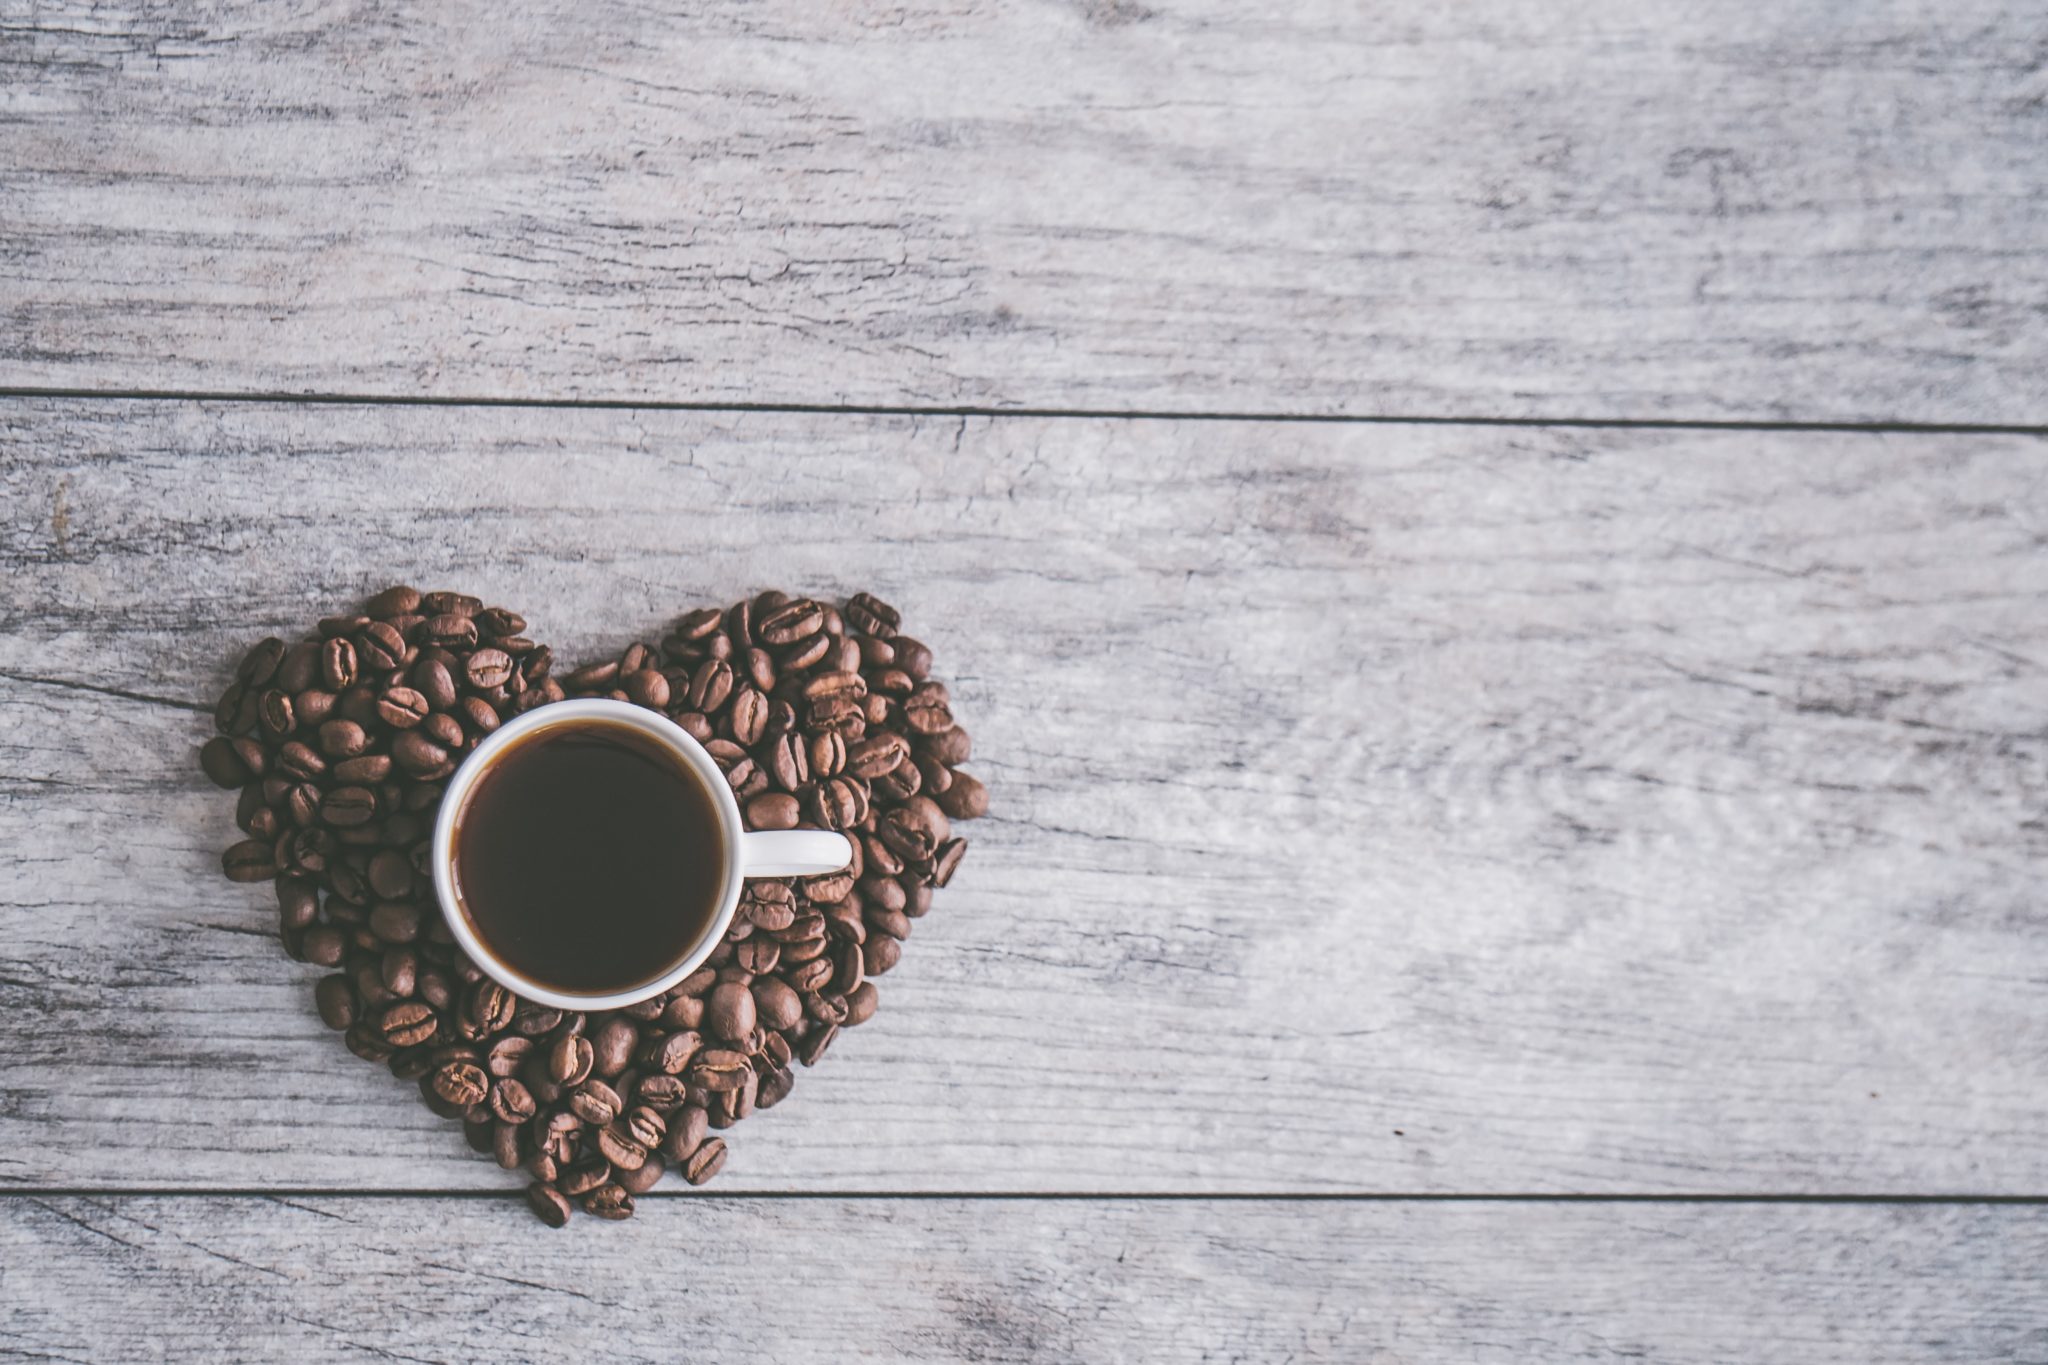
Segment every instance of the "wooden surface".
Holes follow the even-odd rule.
[[[0,1287],[13,1309],[0,1324],[0,1348],[28,1339],[49,1359],[94,1361],[107,1338],[150,1342],[152,1357],[208,1358],[226,1338],[244,1359],[440,1361],[553,1358],[554,1350],[630,1363],[702,1358],[797,1362],[1272,1361],[1661,1362],[1665,1365],[1918,1365],[1931,1359],[2041,1361],[2048,1353],[2039,1307],[2039,1264],[2048,1251],[2048,1216],[2041,1208],[1281,1203],[1276,1202],[672,1200],[620,1227],[548,1234],[498,1202],[287,1197],[217,1201],[59,1196],[23,1199],[0,1225]]]
[[[1320,0],[1254,7],[1225,0],[912,0],[903,4],[525,4],[158,3],[0,0],[6,163],[0,186],[0,384],[103,388],[1152,411],[2048,424],[2039,362],[2048,339],[2048,164],[2039,4],[1982,0],[1526,4],[1497,0],[1426,6]]]
[[[2048,1187],[2048,939],[2036,921],[2048,704],[2034,661],[2048,656],[2043,438],[1712,433],[1209,423],[35,401],[0,412],[11,447],[0,659],[0,844],[26,855],[0,867],[11,1006],[37,1020],[29,1079],[0,1117],[0,1173],[64,1187],[504,1187],[391,1080],[345,1056],[313,1015],[306,971],[279,958],[271,894],[218,879],[234,803],[193,773],[210,699],[247,643],[343,607],[391,573],[508,602],[572,659],[653,637],[684,608],[766,585],[876,587],[939,652],[996,801],[960,881],[919,926],[873,1026],[848,1036],[784,1108],[742,1128],[726,1180],[769,1190],[2036,1192]],[[202,1088],[161,1085],[164,1066],[212,1065]]]
[[[1590,5],[1156,2],[528,6],[0,2],[0,1358],[1234,1361],[2048,1362],[2037,1284],[2048,1199],[2048,407],[2048,184],[2039,13],[2011,3]],[[882,593],[937,651],[996,805],[866,1023],[733,1139],[728,1169],[707,1192],[649,1197],[632,1224],[541,1229],[498,1170],[318,1024],[306,970],[278,952],[270,894],[218,878],[232,811],[192,761],[234,658],[394,577],[504,600],[570,658],[653,637],[682,608],[770,585]]]

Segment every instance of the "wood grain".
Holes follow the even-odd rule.
[[[0,1181],[40,1187],[490,1188],[505,1178],[317,1024],[306,971],[277,954],[269,894],[218,880],[230,804],[192,768],[209,698],[247,642],[327,612],[393,575],[511,603],[572,658],[648,634],[686,606],[770,584],[881,592],[938,651],[996,802],[957,881],[918,929],[872,1023],[842,1040],[785,1105],[735,1134],[734,1190],[2048,1192],[2048,941],[2039,912],[2048,770],[2046,441],[2016,437],[1622,431],[75,402],[0,404],[0,1008],[19,1021],[0,1080]]]
[[[1426,7],[1339,0],[1248,7],[1216,0],[919,0],[880,8],[782,0],[669,5],[230,3],[0,2],[7,156],[0,204],[0,385],[1133,411],[2048,423],[2039,376],[2048,357],[2048,166],[2038,7],[1995,0],[1538,6],[1492,0]]]
[[[631,1223],[542,1232],[513,1201],[292,1198],[216,1200],[54,1197],[0,1200],[0,1351],[31,1346],[49,1360],[381,1359],[425,1362],[541,1358],[587,1350],[624,1363],[694,1356],[785,1361],[1197,1361],[1728,1362],[1864,1365],[2040,1359],[2048,1344],[2034,1305],[2048,1222],[2041,1208],[1123,1202],[655,1200]]]

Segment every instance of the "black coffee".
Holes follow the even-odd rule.
[[[544,728],[507,746],[471,790],[455,825],[454,854],[458,898],[479,937],[508,965],[535,981],[563,991],[594,994],[624,990],[657,977],[684,958],[710,925],[723,890],[724,866],[716,807],[695,772],[650,736],[627,726],[597,720]]]

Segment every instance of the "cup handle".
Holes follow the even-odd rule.
[[[741,836],[740,848],[743,877],[786,877],[827,875],[845,869],[853,859],[851,842],[840,833],[818,830],[749,831]]]

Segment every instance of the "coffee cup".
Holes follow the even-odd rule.
[[[613,698],[563,701],[525,712],[483,739],[448,780],[434,831],[431,866],[441,910],[458,945],[485,974],[526,1000],[570,1011],[618,1009],[662,994],[699,969],[728,932],[747,878],[825,875],[846,868],[854,853],[846,836],[826,830],[748,831],[727,776],[703,745],[662,714]]]

